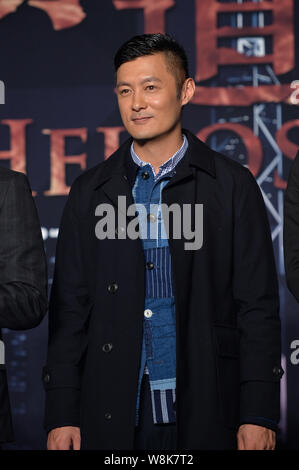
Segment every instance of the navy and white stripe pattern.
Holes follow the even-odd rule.
[[[156,404],[153,408],[153,418],[155,423],[168,423],[175,422],[176,418],[173,405],[176,399],[175,389],[171,389],[167,390],[151,390],[152,402]]]
[[[173,297],[173,289],[171,267],[171,262],[168,247],[162,247],[158,249],[152,248],[145,250],[144,249],[145,263],[153,263],[156,269],[147,270],[146,281],[146,298],[166,298]]]
[[[183,144],[177,152],[159,168],[158,174],[156,176],[153,166],[140,160],[136,154],[132,143],[131,150],[132,158],[139,167],[132,192],[135,204],[142,204],[146,209],[146,214],[139,214],[139,221],[144,253],[146,277],[146,288],[144,314],[144,323],[141,362],[138,385],[136,423],[138,423],[138,416],[141,382],[144,373],[148,373],[151,391],[153,414],[153,423],[170,423],[175,421],[174,403],[176,399],[176,322],[175,307],[172,278],[171,257],[160,208],[162,200],[162,190],[175,172],[175,167],[184,155],[188,147],[188,141],[183,135]],[[148,220],[148,214],[155,215],[152,220]]]

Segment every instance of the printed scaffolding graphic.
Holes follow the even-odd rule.
[[[210,119],[209,134],[205,133],[204,137],[210,136],[210,145],[216,150],[232,156],[245,166],[249,166],[250,141],[256,140],[256,148],[260,148],[260,157],[250,166],[260,187],[269,216],[272,239],[275,249],[279,274],[284,275],[283,242],[283,188],[275,184],[276,178],[283,178],[283,154],[275,139],[276,132],[282,127],[282,102],[289,102],[291,91],[290,84],[281,84],[278,75],[288,72],[294,68],[295,45],[293,27],[293,0],[275,0],[269,1],[253,0],[249,1],[237,0],[233,1],[225,0],[216,1],[196,0],[196,74],[197,88],[194,103],[204,105],[210,105]],[[280,429],[284,440],[286,435],[287,392],[285,372],[282,382],[281,393],[281,414]],[[250,128],[252,132],[252,139],[241,139]],[[209,85],[200,85],[205,80],[210,80]],[[283,355],[282,362],[286,371],[285,357]],[[248,159],[246,163],[246,149]]]

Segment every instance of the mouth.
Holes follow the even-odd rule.
[[[131,120],[136,124],[144,124],[148,122],[151,118],[151,116],[146,117],[134,118]]]

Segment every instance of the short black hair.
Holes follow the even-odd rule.
[[[115,75],[116,75],[118,68],[124,63],[131,61],[143,56],[156,54],[161,52],[165,53],[168,67],[170,72],[175,76],[178,90],[178,96],[180,96],[183,83],[189,76],[187,55],[183,47],[173,38],[167,34],[156,33],[154,34],[148,34],[138,35],[133,37],[127,41],[119,48],[114,57],[114,65]]]

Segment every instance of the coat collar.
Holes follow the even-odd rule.
[[[189,146],[185,155],[176,167],[176,173],[171,181],[171,185],[175,183],[178,180],[193,174],[192,168],[197,168],[208,173],[213,177],[216,177],[215,162],[215,152],[188,130],[182,129],[188,140]],[[97,175],[94,189],[96,189],[108,180],[114,176],[120,176],[129,182],[133,186],[138,167],[133,161],[130,154],[130,147],[132,142],[132,138],[130,138],[120,146],[118,150],[111,155],[105,162],[101,172]]]

